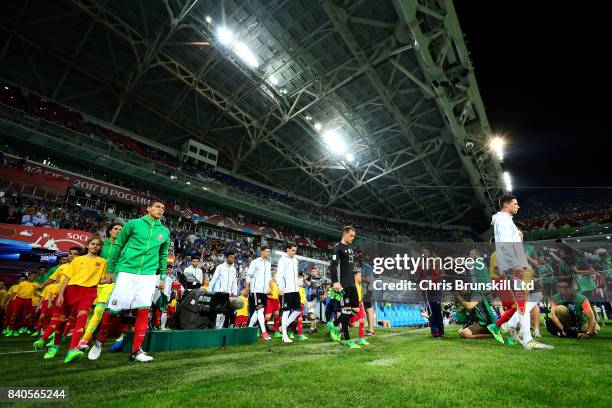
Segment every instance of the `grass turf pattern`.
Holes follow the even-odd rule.
[[[189,407],[194,406],[223,407],[359,407],[363,406],[476,407],[612,407],[612,325],[605,326],[597,337],[587,340],[552,338],[546,335],[541,341],[555,346],[554,350],[529,350],[501,345],[492,339],[472,340],[458,339],[456,325],[446,327],[446,338],[432,340],[427,329],[378,329],[376,337],[368,338],[371,344],[358,350],[346,350],[323,333],[312,335],[308,341],[283,344],[277,339],[246,346],[154,353],[155,361],[147,364],[128,362],[126,353],[108,353],[109,342],[99,360],[91,362],[85,359],[68,364],[62,362],[67,350],[66,341],[54,361],[44,361],[42,352],[12,353],[18,351],[30,351],[32,340],[28,337],[0,338],[0,386],[41,387],[70,387],[70,406],[89,407]]]

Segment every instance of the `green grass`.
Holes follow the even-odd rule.
[[[112,354],[105,351],[97,362],[83,360],[64,366],[65,345],[54,361],[43,361],[42,353],[2,354],[8,352],[30,350],[31,340],[24,337],[0,339],[0,386],[70,387],[70,406],[87,407],[151,407],[222,406],[226,407],[279,406],[304,407],[414,406],[431,407],[495,406],[508,407],[612,407],[612,325],[608,324],[597,337],[585,341],[544,337],[543,341],[555,346],[554,350],[529,351],[514,347],[503,347],[492,339],[464,341],[456,336],[457,326],[447,327],[447,338],[434,340],[428,336],[428,329],[380,329],[369,347],[350,351],[330,342],[325,334],[314,335],[307,342],[284,345],[277,339],[248,346],[156,353],[154,362],[145,365],[128,362],[126,354]]]

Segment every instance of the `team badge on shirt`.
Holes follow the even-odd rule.
[[[163,234],[160,234],[157,236],[157,240],[161,242],[163,239]]]

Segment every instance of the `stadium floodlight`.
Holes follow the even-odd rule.
[[[210,16],[206,16],[205,19],[206,23],[210,24],[212,22],[212,18]]]
[[[503,161],[504,155],[504,147],[506,143],[504,139],[501,137],[493,137],[489,142],[489,146],[491,150],[495,153],[500,161]]]
[[[503,174],[503,178],[505,185],[506,191],[511,192],[513,189],[512,182],[510,174],[506,171]]]
[[[224,46],[228,46],[233,42],[234,38],[234,33],[231,31],[226,27],[219,27],[217,30],[217,36],[219,40]]]
[[[332,152],[339,155],[343,155],[346,150],[346,145],[344,141],[340,135],[334,130],[327,130],[322,136],[324,140]]]
[[[348,162],[353,162],[354,160],[354,155],[351,153],[347,153],[345,157]]]
[[[186,183],[187,185],[191,185],[190,181],[187,181]]]
[[[256,68],[260,65],[255,55],[246,44],[242,43],[244,42],[237,41],[233,48],[234,53],[243,61],[249,66],[253,68]]]
[[[315,130],[317,131],[321,131],[322,127],[321,123],[317,122],[314,125]]]
[[[279,81],[278,80],[274,75],[270,75],[267,80],[267,82],[274,86],[278,85]]]
[[[311,121],[312,119],[312,117],[310,115],[306,115],[305,119],[308,121]]]

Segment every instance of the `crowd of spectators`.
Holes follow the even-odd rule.
[[[381,219],[350,214],[338,210],[321,207],[301,199],[282,194],[221,172],[204,164],[191,161],[181,162],[170,154],[162,150],[140,142],[97,124],[89,123],[76,111],[32,93],[26,97],[18,87],[0,82],[0,102],[58,124],[97,140],[104,140],[124,151],[139,155],[157,163],[163,163],[160,173],[177,178],[179,174],[189,177],[197,177],[228,188],[231,193],[244,194],[247,199],[266,205],[274,205],[277,210],[284,210],[300,218],[337,227],[352,225],[361,230],[364,235],[371,233],[376,234],[377,238],[404,236],[424,241],[446,241],[478,238],[468,232],[447,230],[430,227],[423,227]],[[123,185],[120,179],[113,184]]]
[[[135,207],[125,213],[132,216],[121,218],[124,213],[119,211],[102,212],[87,208],[80,204],[85,196],[83,192],[57,201],[39,200],[22,195],[14,185],[0,184],[0,223],[17,224],[28,226],[70,229],[80,230],[105,236],[108,225],[115,220],[126,222],[130,218],[137,215],[139,209]],[[204,258],[215,250],[221,260],[225,250],[230,248],[237,252],[237,265],[241,265],[242,261],[253,254],[255,242],[263,242],[273,248],[282,249],[282,241],[266,241],[264,237],[249,236],[245,234],[233,233],[222,234],[221,230],[202,228],[198,229],[189,220],[166,214],[166,224],[171,231],[175,252],[179,258],[197,255]],[[300,247],[300,253],[305,256],[314,257],[322,260],[327,259],[329,251],[307,247]],[[224,238],[218,238],[212,234],[224,235]],[[210,232],[212,236],[205,236],[205,231]]]
[[[526,230],[556,227],[564,225],[576,226],[579,225],[589,225],[595,223],[599,224],[612,222],[612,199],[596,199],[587,201],[581,200],[566,202],[555,204],[545,204],[537,202],[531,202],[517,214],[516,220],[522,224]]]
[[[28,226],[82,230],[84,231],[98,233],[103,230],[105,226],[101,224],[103,219],[98,212],[84,208],[78,205],[61,202],[44,201],[22,196],[13,186],[0,186],[0,223],[17,224]]]

